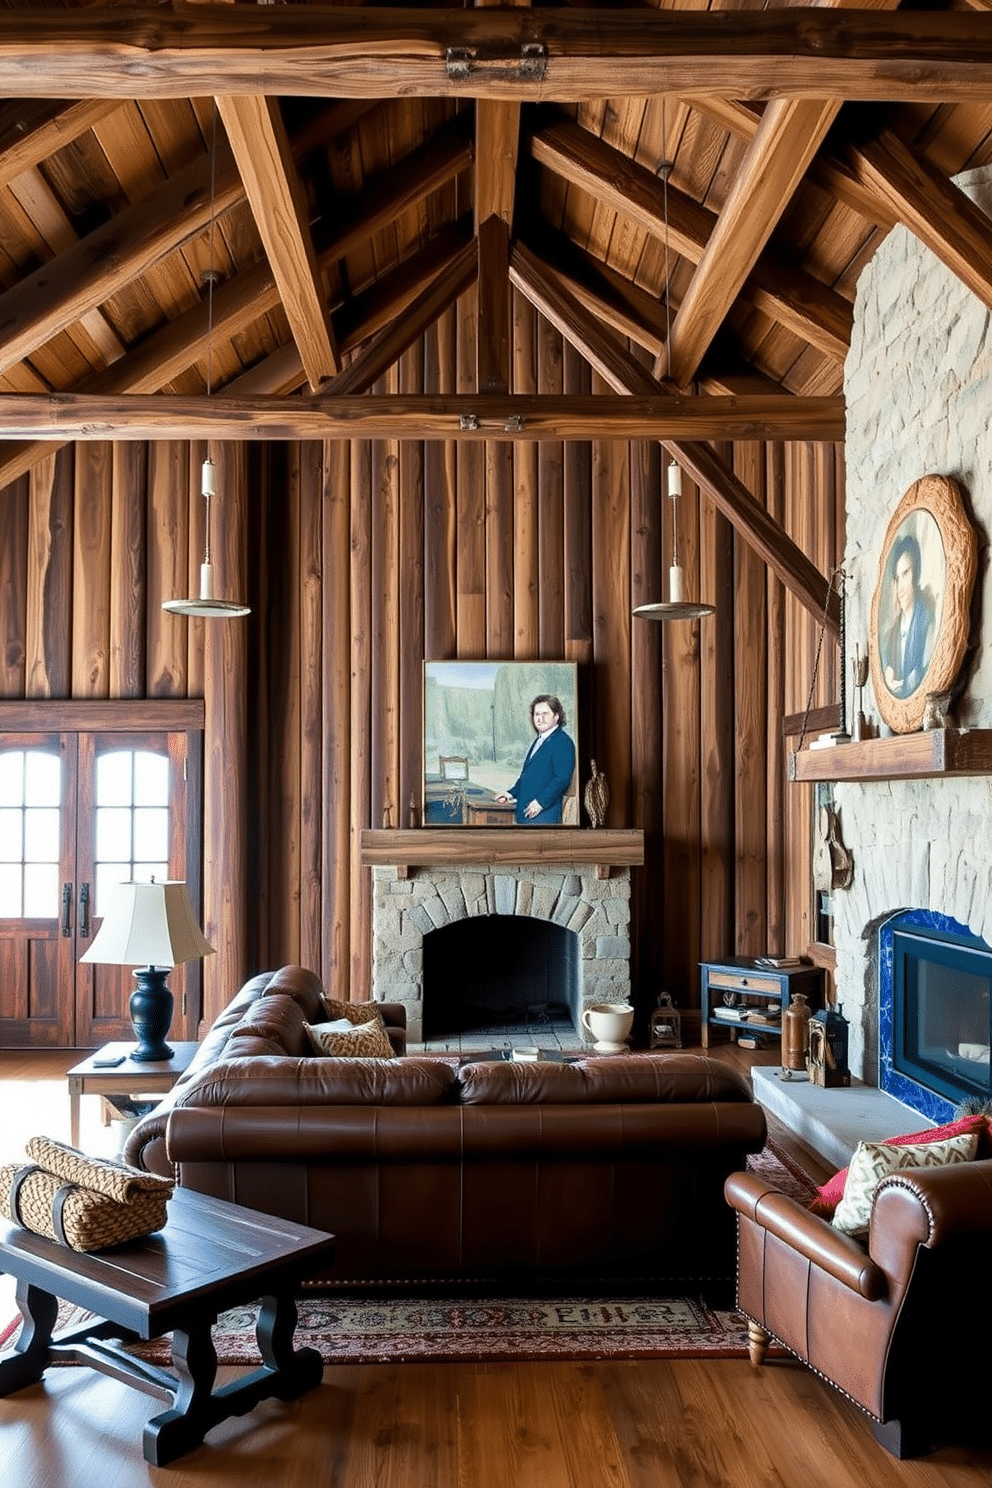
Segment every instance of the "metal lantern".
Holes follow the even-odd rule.
[[[650,1049],[665,1047],[682,1048],[681,1023],[681,1012],[674,1007],[672,996],[669,992],[663,992],[658,995],[657,1005],[650,1018],[650,1036],[649,1045]]]
[[[810,1082],[823,1087],[846,1087],[850,1085],[850,1074],[848,1063],[849,1022],[843,1016],[840,1008],[827,1007],[819,1010],[811,1018],[809,1024],[809,1048],[807,1066]]]

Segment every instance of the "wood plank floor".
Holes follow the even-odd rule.
[[[978,1488],[992,1480],[992,1450],[945,1449],[921,1461],[898,1463],[877,1446],[861,1413],[810,1373],[784,1359],[755,1370],[745,1361],[329,1366],[321,1387],[295,1403],[265,1402],[247,1417],[217,1426],[203,1446],[166,1469],[145,1465],[140,1446],[143,1425],[161,1406],[117,1383],[80,1368],[52,1369],[43,1383],[0,1402],[0,1455],[6,1482],[18,1488],[128,1488],[150,1484],[184,1488],[426,1488],[795,1488]],[[0,1056],[0,1157],[19,1156],[41,1109],[52,1136],[69,1111],[58,1086],[76,1055],[5,1055]],[[109,1134],[97,1125],[98,1101],[83,1101],[83,1138],[107,1145]]]

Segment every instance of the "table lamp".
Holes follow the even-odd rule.
[[[152,882],[146,883],[129,882],[118,884],[110,907],[90,948],[80,957],[80,961],[136,967],[133,973],[136,985],[129,999],[129,1011],[138,1046],[130,1057],[139,1063],[169,1060],[174,1052],[165,1042],[173,1013],[173,995],[167,984],[168,972],[176,965],[214,953],[198,925],[185,881]]]

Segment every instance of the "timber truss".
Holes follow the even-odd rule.
[[[0,488],[67,440],[171,438],[659,439],[799,600],[837,627],[837,601],[822,576],[713,448],[713,440],[843,440],[842,364],[851,338],[854,278],[882,234],[901,223],[992,309],[991,222],[950,177],[992,154],[992,15],[982,0],[965,9],[900,12],[893,1],[773,10],[542,7],[452,9],[185,3],[53,6],[6,0],[0,48],[0,439]],[[405,353],[474,285],[478,287],[473,390],[442,395],[378,390]],[[514,385],[511,286],[582,355],[609,393],[534,392]],[[215,268],[215,233],[222,267],[209,297],[201,291],[204,264]]]

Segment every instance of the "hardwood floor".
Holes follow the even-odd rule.
[[[469,1365],[328,1366],[322,1386],[295,1403],[266,1402],[249,1415],[214,1428],[206,1444],[166,1469],[150,1468],[140,1456],[143,1424],[159,1407],[149,1398],[82,1368],[52,1369],[43,1383],[0,1401],[0,1461],[13,1488],[132,1488],[148,1484],[182,1488],[324,1488],[595,1488],[897,1488],[978,1488],[992,1477],[992,1450],[946,1449],[919,1461],[898,1463],[877,1446],[863,1414],[817,1378],[790,1361],[775,1360],[756,1371],[742,1360]],[[23,1138],[42,1128],[56,1136],[69,1130],[63,1075],[76,1055],[1,1055],[0,1063],[0,1160],[21,1155]],[[98,1124],[99,1101],[83,1100],[83,1144],[109,1150],[113,1136]]]

